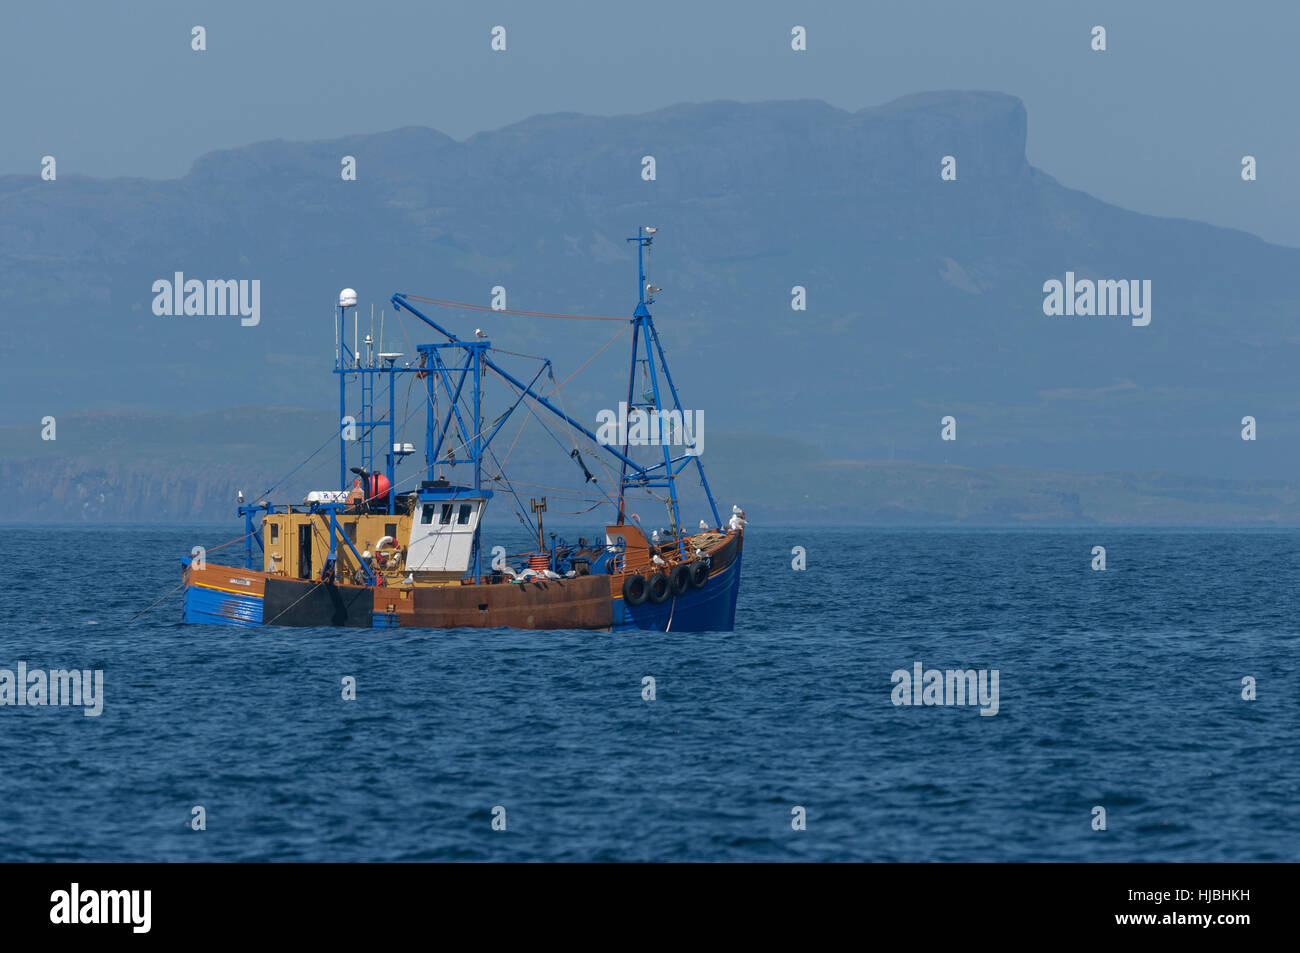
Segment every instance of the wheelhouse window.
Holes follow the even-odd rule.
[[[451,524],[453,509],[453,504],[447,503],[442,504],[439,522],[443,525]]]
[[[431,524],[436,508],[436,504],[424,504],[422,507],[420,522],[423,525]]]
[[[458,525],[468,525],[474,507],[470,504],[461,504],[459,509],[458,520]]]

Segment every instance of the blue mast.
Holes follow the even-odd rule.
[[[662,404],[650,337],[653,322],[647,305],[654,302],[653,292],[647,302],[647,285],[644,269],[644,254],[652,242],[657,228],[640,226],[636,237],[626,240],[637,242],[638,287],[638,300],[633,319],[635,324],[632,347],[632,362],[629,378],[629,394],[628,411],[629,419],[633,411],[632,396],[635,384],[635,374],[640,337],[643,332],[646,338],[646,355],[644,362],[648,370],[652,389],[653,405],[649,407],[660,430],[658,437],[662,448],[670,500],[672,524],[680,536],[681,524],[675,481],[672,477],[672,463],[669,445],[662,432]],[[622,481],[620,487],[620,514],[623,509],[623,499],[627,481]],[[627,454],[630,437],[630,431],[625,436],[624,453]]]
[[[372,488],[370,480],[375,475],[374,430],[380,427],[386,428],[388,443],[385,459],[385,476],[390,486],[385,503],[385,512],[394,513],[395,427],[395,368],[392,360],[380,354],[380,364],[376,364],[375,343],[370,333],[366,335],[364,361],[358,347],[356,352],[346,344],[346,309],[356,307],[356,292],[349,288],[340,292],[335,374],[339,374],[339,441],[340,491],[348,490],[347,444],[351,438],[359,444],[361,469],[364,475],[362,491],[367,504],[371,498]],[[375,418],[374,384],[379,375],[387,376],[389,409],[384,419]],[[346,404],[347,377],[350,373],[360,382],[361,404],[358,417],[349,420]],[[349,424],[354,432],[353,438],[348,437]]]
[[[644,267],[644,254],[652,243],[657,228],[649,226],[638,227],[638,235],[626,240],[637,243],[638,303],[635,309],[631,361],[629,372],[627,408],[630,417],[634,406],[635,376],[641,337],[645,338],[645,363],[651,385],[652,405],[645,405],[640,409],[652,411],[660,429],[658,436],[663,450],[664,484],[648,484],[646,479],[659,465],[643,470],[632,481],[627,477],[630,433],[626,434],[623,449],[624,462],[621,468],[618,507],[618,523],[624,523],[626,489],[636,486],[667,486],[674,528],[680,537],[682,529],[675,477],[693,459],[717,526],[721,526],[721,520],[698,453],[672,458],[667,437],[663,432],[663,403],[656,364],[661,368],[672,399],[672,405],[681,420],[685,419],[680,400],[668,369],[667,361],[647,305],[654,303],[654,295],[659,289],[647,283]],[[674,464],[680,462],[681,466],[674,470]]]
[[[340,490],[347,490],[346,438],[346,376],[344,372],[347,364],[347,356],[350,352],[346,344],[345,324],[347,307],[356,307],[356,293],[350,289],[344,289],[339,296],[339,316],[336,343],[336,366],[335,371],[339,376],[339,459],[340,473],[339,486]]]

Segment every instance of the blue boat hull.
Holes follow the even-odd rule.
[[[729,565],[709,578],[705,585],[698,589],[689,589],[680,596],[670,598],[658,605],[647,602],[637,606],[627,606],[623,597],[616,597],[613,602],[614,630],[637,629],[664,631],[731,631],[734,627],[734,621],[740,581],[741,552],[737,554]]]
[[[186,587],[184,621],[188,623],[195,623],[249,626],[263,624],[263,598],[241,593],[229,593],[191,584]]]

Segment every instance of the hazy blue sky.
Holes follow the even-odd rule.
[[[521,2],[186,2],[182,0],[6,3],[0,16],[1,173],[38,174],[42,155],[55,155],[60,175],[175,177],[205,152],[271,138],[320,139],[410,125],[430,125],[459,139],[543,112],[637,113],[684,101],[818,98],[852,111],[917,91],[982,88],[1018,95],[1029,108],[1029,161],[1065,183],[1127,208],[1238,227],[1276,242],[1300,247],[1300,184],[1287,166],[1300,158],[1296,41],[1300,33],[1300,4],[1293,2],[1056,2],[1029,0],[881,3],[853,2]],[[1243,183],[1239,164],[1244,153],[1258,158],[1259,181]],[[808,52],[790,51],[790,28],[797,23],[808,29]],[[489,51],[490,29],[499,23],[507,28],[507,53]],[[1108,51],[1090,51],[1090,29],[1097,23],[1108,28]],[[208,51],[191,51],[190,28],[206,27]]]

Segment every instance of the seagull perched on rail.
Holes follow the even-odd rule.
[[[659,531],[657,530],[653,530],[651,536],[652,542],[658,543],[660,538]]]
[[[699,522],[699,527],[701,531],[705,531],[709,529],[709,527],[705,520],[701,519]]]
[[[475,333],[476,337],[480,339],[485,339],[489,336],[484,330],[476,328]]]
[[[652,562],[657,566],[666,566],[667,564],[665,560],[661,558],[657,553],[652,556]]]

